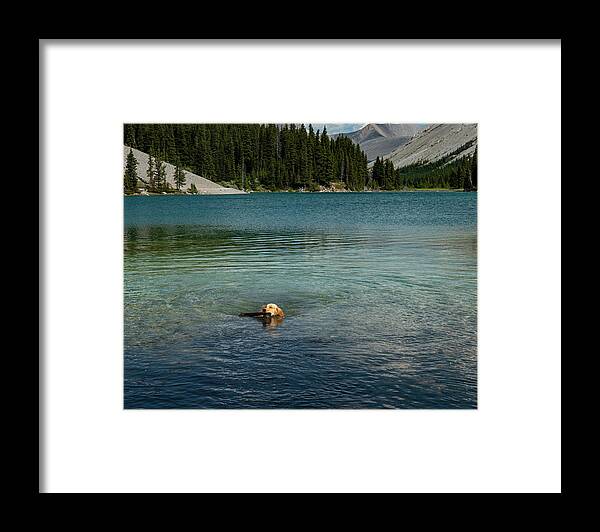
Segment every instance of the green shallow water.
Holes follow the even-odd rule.
[[[181,196],[125,197],[125,253],[125,408],[475,408],[477,404],[477,278],[476,193],[432,193],[285,194],[270,193],[241,196]],[[257,310],[263,303],[278,303],[288,315],[279,327],[270,327],[255,319],[238,317],[238,313]]]

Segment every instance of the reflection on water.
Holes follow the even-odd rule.
[[[368,194],[254,194],[243,197],[125,197],[125,407],[133,408],[476,408],[476,195],[460,193]],[[238,313],[255,311],[267,303],[277,303],[287,312],[285,321],[268,324],[253,318],[239,317]]]

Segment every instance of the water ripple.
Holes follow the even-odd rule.
[[[468,408],[476,406],[476,255],[476,196],[467,194],[395,194],[346,195],[252,194],[232,210],[229,200],[200,197],[127,198],[125,236],[125,406],[131,408]],[[266,302],[276,302],[286,310],[287,318],[279,327],[266,327],[258,320],[239,318],[238,313],[256,309]],[[281,213],[276,224],[264,222],[263,212]]]

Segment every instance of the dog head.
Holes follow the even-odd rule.
[[[284,318],[285,316],[284,312],[283,311],[278,305],[274,304],[267,304],[262,307],[262,312],[269,313],[273,317],[280,318]]]

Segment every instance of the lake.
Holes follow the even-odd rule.
[[[372,408],[467,409],[477,407],[477,193],[454,192],[409,192],[401,193],[259,193],[219,196],[125,196],[124,259],[124,408]],[[265,303],[276,303],[286,311],[286,317],[277,327],[253,318],[239,317],[238,313],[257,311]]]

